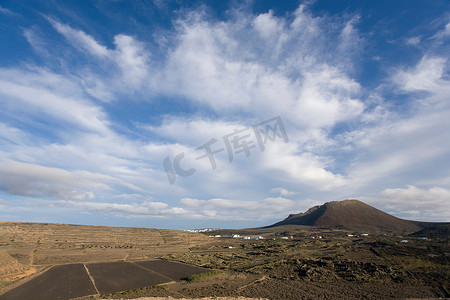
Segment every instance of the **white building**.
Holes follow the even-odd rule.
[[[247,236],[243,237],[243,239],[248,240],[257,240],[264,239],[264,237],[260,236]]]

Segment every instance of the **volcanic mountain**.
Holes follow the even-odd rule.
[[[322,205],[313,207],[303,213],[289,215],[286,219],[268,227],[274,227],[284,225],[304,225],[324,227],[367,228],[394,231],[415,232],[431,225],[433,223],[427,223],[411,221],[398,218],[377,209],[358,200],[346,200],[329,202]]]

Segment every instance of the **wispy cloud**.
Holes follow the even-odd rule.
[[[432,38],[439,40],[439,41],[449,37],[450,35],[450,22],[445,25],[444,29],[441,30],[436,33]]]
[[[440,57],[430,57],[426,55],[410,70],[402,71],[398,72],[394,78],[400,87],[406,92],[425,91],[442,94],[450,92],[449,81],[443,78],[445,70],[448,68],[448,58]]]
[[[336,122],[352,118],[361,113],[364,106],[356,97],[359,91],[359,84],[350,78],[346,71],[352,66],[340,64],[343,60],[353,56],[345,51],[337,53],[338,60],[324,52],[331,51],[325,47],[324,39],[328,37],[343,47],[359,47],[359,39],[349,39],[348,35],[357,35],[357,31],[348,24],[333,31],[324,30],[320,25],[321,19],[313,17],[303,6],[294,13],[294,19],[290,22],[283,18],[275,17],[270,13],[256,16],[244,15],[227,22],[209,21],[201,14],[193,12],[194,17],[178,20],[178,39],[173,50],[168,55],[166,65],[162,71],[163,79],[160,84],[166,94],[177,94],[207,105],[218,113],[242,110],[258,115],[266,115],[270,113],[283,113],[284,117],[304,126],[332,126]],[[310,118],[319,114],[322,118]],[[278,34],[269,34],[273,31]]]
[[[83,31],[74,29],[67,25],[58,22],[54,20],[49,18],[49,21],[57,31],[63,35],[73,46],[81,49],[88,52],[90,54],[101,58],[108,56],[108,50],[105,46],[101,45],[93,38],[84,32]]]
[[[75,125],[77,129],[88,130],[105,133],[109,131],[106,116],[101,108],[83,98],[82,92],[75,82],[58,74],[55,74],[44,69],[39,68],[30,70],[18,69],[0,69],[0,94],[9,104],[7,108],[11,114],[21,118],[23,122],[27,122],[30,116],[35,120],[43,120],[43,118],[52,118],[54,122]]]
[[[416,46],[420,44],[421,40],[421,37],[417,36],[413,37],[411,37],[406,39],[405,42],[408,45]]]
[[[0,205],[6,206],[12,204],[10,202],[2,199],[0,199]]]
[[[0,7],[0,13],[5,14],[3,15],[18,16],[20,15],[16,13],[11,10],[8,9],[1,6]]]

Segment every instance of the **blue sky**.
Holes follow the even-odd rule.
[[[2,1],[0,8],[0,219],[4,221],[44,222],[188,229],[204,227],[236,228],[266,225],[328,201],[356,198],[399,217],[427,221],[450,221],[450,72],[450,5],[448,1],[245,1],[41,1]],[[264,144],[258,144],[258,132]]]

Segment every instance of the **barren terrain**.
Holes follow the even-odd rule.
[[[63,265],[84,264],[97,276],[112,274],[104,283],[98,282],[99,293],[76,299],[129,299],[143,297],[199,298],[208,297],[240,297],[274,299],[393,299],[450,297],[450,251],[448,234],[426,239],[416,236],[389,234],[374,231],[366,234],[355,230],[297,226],[242,230],[225,230],[201,234],[178,231],[147,229],[98,227],[46,224],[2,223],[0,227],[0,259],[2,293],[27,282],[55,266]],[[126,262],[138,267],[158,270],[159,276],[172,278],[172,282],[162,283],[149,278],[140,283],[139,287],[127,286],[129,275],[122,273],[122,269],[112,265],[105,269],[101,262]],[[186,278],[178,269],[165,266],[166,261],[182,262],[210,270],[205,276]],[[119,289],[109,288],[117,282],[124,285]],[[264,237],[264,239],[242,239],[243,236]],[[232,234],[239,234],[241,238],[232,238]],[[135,269],[124,265],[133,274]]]
[[[12,288],[50,268],[55,265],[120,261],[127,261],[152,259],[168,253],[182,253],[188,251],[188,249],[209,241],[206,236],[181,231],[152,229],[108,227],[50,224],[22,223],[0,223],[0,293]]]

